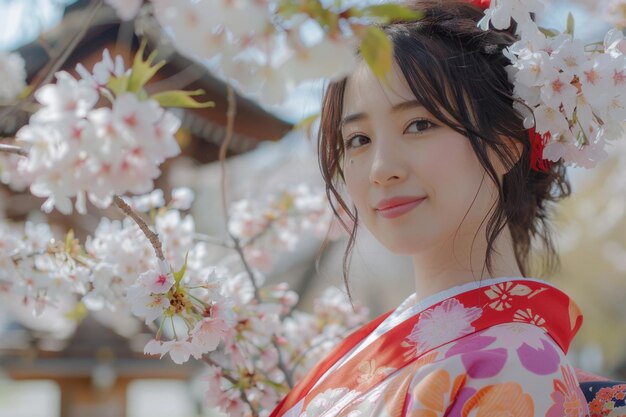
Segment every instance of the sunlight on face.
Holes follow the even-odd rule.
[[[480,164],[467,137],[458,133],[438,120],[417,102],[401,72],[396,66],[388,78],[388,84],[381,83],[365,64],[361,64],[347,82],[343,106],[341,132],[346,153],[343,163],[347,190],[365,226],[388,249],[399,254],[414,254],[446,245],[451,245],[458,227],[454,250],[469,250],[481,222],[497,199],[497,189]],[[395,197],[407,197],[401,201],[383,202],[383,206],[396,206],[385,210],[377,210],[382,200]],[[400,203],[425,197],[419,204],[411,203]]]

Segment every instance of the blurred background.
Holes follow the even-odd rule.
[[[189,417],[213,414],[203,406],[203,364],[174,365],[168,358],[158,360],[145,357],[142,352],[149,335],[138,324],[105,314],[91,314],[79,322],[51,313],[36,319],[16,306],[5,304],[0,309],[0,417],[167,416]],[[562,263],[560,272],[550,276],[535,275],[555,283],[579,303],[586,320],[569,354],[577,367],[626,381],[626,153],[626,143],[616,143],[610,149],[610,158],[592,170],[570,169],[569,174],[573,187],[573,196],[556,208],[557,245]],[[238,112],[235,124],[235,135],[228,152],[230,199],[257,199],[296,184],[322,185],[315,153],[315,141],[302,130],[293,130],[294,124],[318,112],[323,82],[304,84],[281,106],[263,107],[247,97],[238,97]],[[177,137],[184,152],[162,166],[163,172],[156,185],[166,191],[182,185],[193,189],[197,197],[192,209],[198,231],[217,236],[225,232],[219,203],[219,167],[216,162],[219,145],[224,135],[226,99],[224,84],[205,69],[166,47],[159,47],[160,56],[168,61],[152,88],[203,88],[217,105],[215,109],[180,111],[183,125]],[[25,59],[29,82],[49,61],[46,49],[65,44],[75,36],[91,6],[88,0],[0,0],[0,51],[18,51]],[[399,305],[414,289],[410,259],[391,254],[362,229],[356,244],[351,266],[351,289],[356,300],[369,307],[371,318]],[[293,253],[280,259],[268,274],[273,282],[287,281],[302,297],[301,308],[310,308],[312,297],[330,284],[342,288],[341,262],[346,240],[333,241],[320,256],[320,239],[310,236],[302,239]],[[103,47],[124,56],[127,63],[138,45],[135,32],[139,27],[154,48],[162,36],[146,21],[122,22],[105,6],[98,13],[91,28],[63,67],[71,72],[79,61],[89,68],[101,58]],[[42,201],[27,192],[16,192],[0,183],[0,211],[8,220],[46,221],[62,232],[73,228],[80,239],[93,232],[101,216],[118,215],[93,209],[86,215],[63,216],[54,212],[46,216],[39,209]],[[605,12],[611,1],[551,0],[539,22],[543,26],[564,30],[568,11],[574,14],[577,35],[589,43],[599,41],[622,16]],[[10,136],[29,116],[23,111],[10,120],[0,121],[0,136]]]

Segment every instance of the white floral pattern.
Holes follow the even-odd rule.
[[[485,294],[489,299],[494,301],[489,304],[489,307],[497,311],[502,311],[511,307],[511,298],[515,296],[526,296],[531,293],[531,289],[527,285],[511,282],[506,282],[490,286],[485,292]]]
[[[423,312],[420,318],[407,338],[407,340],[415,344],[416,348],[416,354],[420,355],[426,351],[439,346],[445,343],[471,333],[476,329],[470,324],[482,315],[482,309],[477,307],[466,308],[455,298],[450,298],[439,305]]]
[[[329,389],[317,395],[309,404],[304,412],[300,414],[300,417],[320,417],[324,415],[334,415],[331,410],[335,407],[337,407],[340,400],[344,401],[348,398],[352,399],[359,393],[355,391],[351,391],[347,388],[338,388],[336,389]]]

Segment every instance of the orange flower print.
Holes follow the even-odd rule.
[[[595,397],[589,404],[590,417],[603,417],[610,415],[622,416],[626,415],[626,404],[625,399],[626,383],[602,388],[596,393]]]
[[[461,413],[462,417],[466,417],[471,414],[476,417],[492,417],[496,416],[519,417],[534,417],[534,403],[531,396],[523,391],[522,387],[518,383],[512,382],[506,382],[487,386],[481,389],[472,396],[464,405]]]
[[[394,376],[390,384],[385,387],[383,401],[388,415],[393,416],[398,416],[403,415],[403,411],[407,397],[408,390],[416,371],[421,367],[414,362],[401,370],[397,376]]]
[[[520,309],[516,311],[513,317],[513,321],[522,322],[532,324],[539,327],[543,329],[547,332],[547,329],[543,326],[546,322],[545,319],[537,314],[534,314],[530,308],[523,310]]]
[[[490,286],[485,292],[488,298],[494,301],[488,304],[489,307],[497,311],[502,311],[511,307],[511,301],[513,296],[528,296],[531,292],[531,288],[522,284],[511,282],[506,282]]]
[[[554,391],[550,394],[554,403],[548,411],[545,417],[575,417],[588,416],[586,399],[579,386],[575,376],[570,367],[561,366],[561,372],[563,376],[563,380],[555,379],[553,382]]]
[[[444,410],[445,400],[445,396],[451,388],[451,381],[449,373],[443,369],[439,369],[425,376],[413,389],[412,394],[415,406],[419,403],[420,407],[411,411],[410,417],[437,417],[441,415]]]
[[[449,404],[455,399],[460,388],[464,385],[467,378],[465,374],[460,374],[452,381],[449,373],[443,369],[438,369],[425,377],[412,389],[412,409],[408,414],[409,417],[439,417],[443,416]]]

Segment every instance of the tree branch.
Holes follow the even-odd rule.
[[[258,413],[251,403],[246,394],[244,389],[239,389],[241,399],[250,407],[253,417],[258,417]],[[214,361],[206,354],[202,356],[204,362],[210,365],[218,368],[223,369],[219,364]],[[222,373],[221,375],[222,377],[236,386],[238,383],[238,381],[230,375]]]
[[[227,81],[226,85],[227,91],[227,100],[228,106],[226,114],[227,118],[226,133],[219,150],[220,172],[221,172],[220,189],[222,207],[227,235],[233,240],[234,248],[237,252],[251,281],[254,291],[254,296],[257,302],[261,302],[258,286],[254,278],[253,272],[247,262],[239,239],[231,233],[228,227],[229,222],[228,205],[228,200],[226,194],[226,156],[228,148],[233,136],[234,130],[234,121],[236,113],[236,96],[233,88]]]
[[[4,144],[0,144],[0,152],[15,154],[26,157],[28,156],[28,151],[25,149],[21,147],[13,145]]]
[[[113,201],[121,210],[125,214],[134,220],[144,234],[149,240],[153,248],[158,259],[162,261],[165,260],[162,250],[162,245],[160,240],[158,234],[152,231],[144,220],[136,213],[132,209],[122,198],[117,195],[113,197]]]

